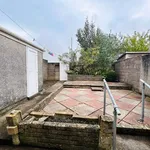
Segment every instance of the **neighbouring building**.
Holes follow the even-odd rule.
[[[30,97],[36,94],[40,91],[42,90],[43,82],[43,73],[42,69],[43,59],[43,49],[25,40],[11,32],[5,29],[0,27],[0,110],[4,109],[4,108],[13,104],[23,99],[23,98]]]
[[[68,80],[68,76],[66,72],[68,70],[68,66],[64,64],[57,60],[55,61],[50,61],[43,59],[43,80],[45,81],[49,80],[50,81],[64,81]]]

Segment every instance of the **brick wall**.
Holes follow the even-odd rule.
[[[148,54],[149,55],[139,56],[135,57],[126,59],[125,60],[121,60],[115,63],[115,70],[118,76],[120,82],[123,82],[128,84],[132,86],[135,91],[140,92],[141,92],[141,87],[140,78],[145,80],[146,82],[150,84],[150,55]],[[146,90],[146,95],[150,95],[150,90]]]
[[[68,80],[71,81],[101,81],[102,79],[102,77],[98,75],[99,76],[87,75],[76,75],[68,74]]]
[[[115,71],[117,72],[119,79],[120,82],[124,82],[128,84],[132,85],[133,88],[138,91],[139,89],[140,72],[141,64],[141,56],[136,56],[138,57],[135,57],[127,59],[120,61],[118,61],[115,65]]]
[[[59,80],[60,76],[59,78],[59,63],[48,63],[48,78],[46,79],[51,80]]]
[[[55,81],[60,80],[60,71],[59,67],[60,69],[59,63],[48,63],[48,61],[47,60],[43,60],[43,79],[44,81],[49,80],[55,80],[53,81],[57,80]]]
[[[51,148],[53,148],[67,150],[99,150],[101,146],[104,150],[111,150],[112,144],[112,140],[108,141],[103,141],[104,137],[111,139],[112,139],[112,120],[111,123],[109,118],[107,122],[107,120],[102,118],[103,121],[100,121],[104,124],[102,125],[103,129],[100,131],[99,118],[83,117],[85,118],[78,116],[74,116],[71,114],[58,113],[54,115],[43,116],[42,114],[38,112],[34,112],[23,121],[19,123],[19,137],[21,144]],[[100,139],[100,133],[103,135]],[[108,128],[109,125],[109,130]]]

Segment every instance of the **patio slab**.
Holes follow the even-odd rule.
[[[92,113],[92,112],[96,110],[96,109],[92,107],[85,104],[80,104],[77,106],[75,106],[70,109],[72,110],[78,114],[79,115],[83,116],[87,116]]]
[[[61,104],[68,108],[73,107],[79,104],[80,102],[77,101],[73,99],[69,98],[65,100],[60,102]]]
[[[66,108],[66,107],[58,103],[54,103],[47,105],[43,110],[46,112],[50,113],[54,113],[57,111],[55,110],[60,111],[67,109]]]
[[[42,110],[49,113],[53,113],[61,111],[66,112],[71,112],[71,113],[83,116],[99,116],[103,114],[103,109],[104,93],[101,91],[92,91],[91,89],[75,88],[63,88],[61,92],[54,97],[54,99]],[[145,109],[145,119],[143,123],[142,123],[138,121],[140,119],[141,115],[141,95],[132,91],[128,90],[116,90],[111,89],[111,91],[121,112],[121,114],[118,118],[118,122],[121,126],[122,124],[129,125],[141,125],[150,127],[150,109],[149,111],[150,102],[148,98],[146,96]],[[113,117],[113,108],[111,100],[109,97],[108,92],[106,95],[106,114],[112,117]]]
[[[127,103],[133,105],[137,105],[141,103],[141,101],[138,101],[134,99],[130,99],[126,97],[124,97],[118,100],[118,101]]]

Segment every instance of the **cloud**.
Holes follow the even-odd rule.
[[[139,10],[135,11],[137,12],[135,13],[131,16],[131,19],[146,19],[150,20],[150,14],[149,16],[150,12],[150,0],[143,0],[143,3]]]
[[[144,13],[143,12],[139,12],[135,14],[130,18],[133,19],[137,19],[144,16]]]
[[[99,11],[97,7],[94,2],[87,0],[82,0],[78,1],[80,0],[73,1],[75,0],[60,0],[64,5],[64,6],[68,8],[68,10],[75,14],[81,13],[83,16],[87,16],[91,17],[96,14],[98,14]]]
[[[74,19],[78,20],[78,22],[76,21],[77,24],[80,25],[84,23],[85,22],[85,18],[87,17],[98,25],[100,25],[100,29],[101,28],[108,31],[109,29],[109,24],[113,19],[113,13],[114,11],[109,4],[109,3],[103,1],[95,0],[75,0],[77,1],[71,0],[60,0],[60,1],[63,6],[66,13],[67,14],[71,14],[77,18]],[[64,13],[63,14],[64,16]]]

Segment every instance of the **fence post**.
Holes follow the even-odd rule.
[[[141,122],[144,122],[144,110],[145,96],[145,85],[146,84],[142,83],[142,109],[141,120],[140,118]]]
[[[106,87],[104,82],[104,106],[103,115],[105,115],[106,111]]]

